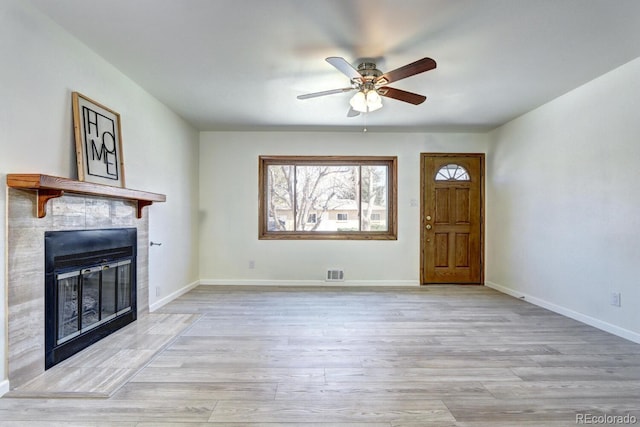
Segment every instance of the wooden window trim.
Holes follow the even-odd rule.
[[[397,156],[259,156],[259,212],[258,239],[263,240],[397,240]],[[267,224],[268,216],[266,212],[267,200],[266,195],[267,175],[267,168],[272,165],[384,165],[388,167],[387,185],[388,199],[388,230],[382,231],[268,231]]]

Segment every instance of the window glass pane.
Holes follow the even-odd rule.
[[[362,231],[388,231],[387,219],[388,215],[388,198],[387,183],[388,167],[377,165],[362,165],[362,190],[361,195],[362,199],[361,206]]]
[[[464,167],[454,164],[449,164],[440,168],[436,174],[435,179],[437,181],[470,181],[469,175],[467,171]]]
[[[267,169],[267,192],[266,197],[267,207],[267,231],[294,231],[294,225],[293,209],[294,203],[294,167],[290,165],[270,165]]]
[[[359,171],[357,166],[297,165],[296,170],[296,231],[341,231],[345,230],[358,231],[358,206],[357,206]],[[338,211],[344,213],[353,212],[354,221],[350,222],[346,219],[340,219],[335,216]],[[310,213],[315,213],[317,222],[313,223],[302,220],[308,218]],[[346,221],[346,224],[337,224],[337,221]]]

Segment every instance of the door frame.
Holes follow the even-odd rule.
[[[425,280],[424,274],[425,264],[425,228],[426,224],[425,217],[425,202],[426,182],[427,178],[425,174],[426,159],[429,157],[470,157],[479,158],[480,162],[480,225],[480,284],[484,285],[485,261],[485,153],[420,153],[420,250],[420,286],[429,285]]]

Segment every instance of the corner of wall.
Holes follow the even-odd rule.
[[[530,295],[518,291],[513,289],[487,280],[484,285],[500,292],[551,311],[612,334],[636,343],[640,344],[640,334],[595,318]]]
[[[193,289],[200,285],[200,280],[197,280],[177,290],[157,301],[149,305],[149,312],[154,312],[162,307]]]
[[[0,382],[0,397],[9,392],[10,388],[10,385],[9,380],[6,379]]]

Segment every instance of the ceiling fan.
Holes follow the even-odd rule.
[[[349,87],[299,95],[297,99],[308,99],[328,95],[349,92],[357,90],[356,94],[350,100],[351,108],[346,116],[352,117],[364,113],[374,111],[382,107],[381,97],[391,98],[416,105],[420,104],[426,100],[425,96],[386,86],[388,84],[424,72],[435,69],[437,64],[433,59],[426,57],[389,72],[383,73],[376,68],[376,64],[372,62],[363,62],[355,68],[342,57],[329,57],[325,60],[351,79],[351,83]]]

